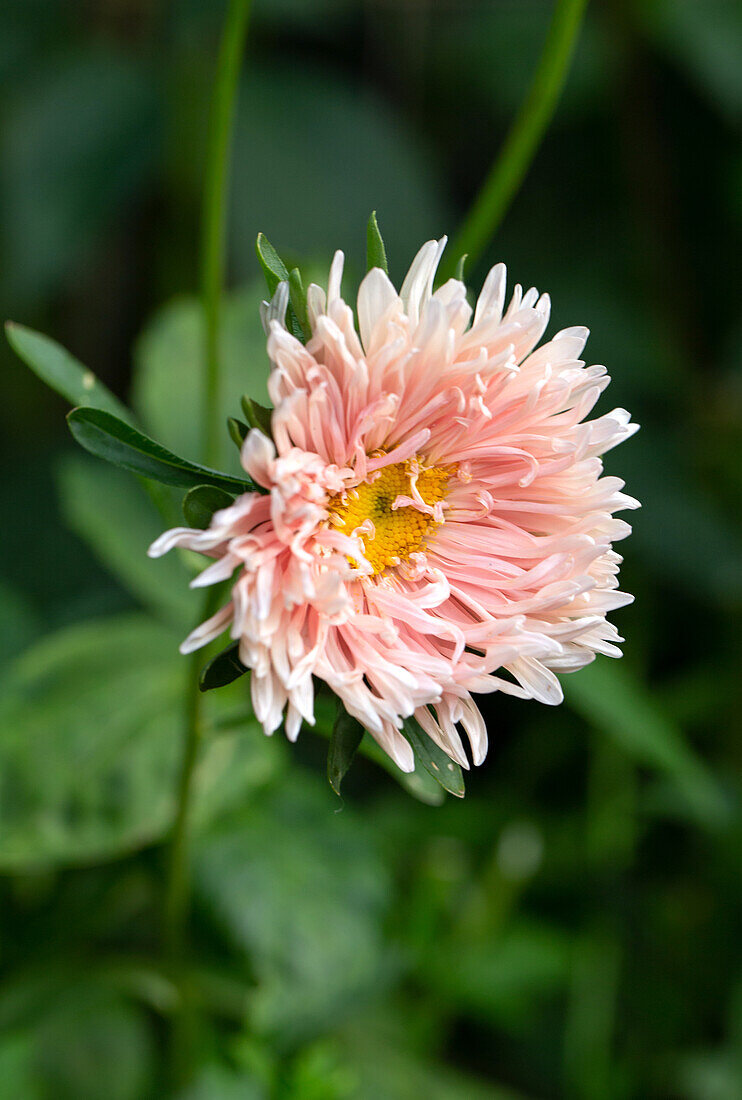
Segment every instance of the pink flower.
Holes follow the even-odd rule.
[[[185,640],[183,653],[208,643],[229,626],[243,663],[251,668],[253,709],[268,734],[284,723],[289,739],[297,739],[302,720],[313,723],[313,676],[323,680],[404,771],[414,769],[413,752],[400,730],[403,718],[414,715],[429,736],[463,767],[469,766],[458,727],[466,731],[476,765],[487,755],[487,729],[471,694],[499,691],[556,705],[563,697],[556,673],[575,672],[601,654],[620,657],[619,636],[605,614],[632,600],[617,590],[618,557],[611,545],[631,531],[613,512],[638,506],[615,477],[603,477],[600,455],[636,431],[624,409],[585,421],[609,379],[605,368],[580,361],[588,330],[569,327],[538,348],[549,318],[549,298],[518,286],[504,315],[505,267],[498,264],[488,275],[472,316],[464,284],[452,278],[433,294],[433,281],[445,241],[426,243],[417,255],[399,294],[381,269],[370,270],[358,290],[356,331],[352,310],[339,295],[344,255],[335,254],[326,294],[313,284],[307,294],[312,336],[305,347],[285,329],[286,285],[262,308],[268,334],[273,442],[255,428],[245,438],[241,458],[246,471],[267,493],[248,492],[214,516],[207,531],[176,528],[157,540],[149,552],[155,557],[179,545],[216,559],[193,583],[196,587],[234,578],[231,602]]]

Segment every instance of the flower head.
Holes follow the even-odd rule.
[[[334,256],[327,292],[310,285],[307,300],[311,337],[305,346],[285,328],[286,285],[263,308],[271,363],[272,439],[253,428],[241,448],[242,465],[264,492],[249,492],[215,515],[207,531],[178,528],[164,534],[149,550],[155,557],[178,545],[217,559],[192,583],[199,586],[234,578],[231,602],[185,639],[184,653],[206,644],[229,626],[243,663],[251,669],[253,709],[268,734],[284,723],[288,737],[295,740],[303,720],[313,724],[313,676],[325,682],[403,770],[414,769],[413,752],[400,727],[413,714],[430,737],[463,767],[469,766],[459,729],[467,734],[474,763],[482,763],[488,746],[485,725],[472,694],[500,691],[553,704],[563,699],[557,673],[576,671],[600,653],[620,657],[619,636],[605,614],[632,600],[617,590],[618,557],[611,545],[631,532],[614,512],[638,506],[617,478],[602,476],[601,455],[636,430],[625,409],[585,420],[609,380],[603,366],[587,366],[580,358],[588,330],[567,328],[538,348],[549,318],[549,298],[517,287],[504,313],[505,267],[490,270],[472,316],[464,284],[453,278],[433,293],[433,279],[445,242],[430,241],[418,252],[399,294],[381,269],[370,270],[357,293],[358,332],[351,309],[340,296],[343,254]]]

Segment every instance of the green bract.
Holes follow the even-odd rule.
[[[199,680],[199,687],[202,692],[208,691],[228,685],[249,671],[242,663],[239,658],[239,642],[234,642],[216,656],[202,669]]]
[[[385,246],[378,225],[376,211],[372,211],[367,226],[367,269],[379,268],[388,274],[388,266]]]
[[[309,333],[306,317],[306,299],[298,269],[290,272],[281,258],[264,234],[259,233],[256,242],[256,253],[265,276],[270,297],[274,295],[280,283],[285,282],[289,286],[291,299],[287,309],[287,326],[294,336],[303,342]]]
[[[328,750],[327,761],[327,778],[333,790],[339,795],[342,781],[347,773],[364,736],[364,730],[361,724],[340,707],[333,729]]]
[[[186,494],[183,501],[183,514],[188,525],[194,528],[206,529],[210,525],[214,512],[224,509],[234,502],[234,496],[215,485],[197,485]]]
[[[413,748],[416,758],[420,760],[427,772],[448,792],[458,797],[464,797],[465,787],[461,769],[424,731],[416,719],[412,717],[405,720],[403,727],[403,733]]]

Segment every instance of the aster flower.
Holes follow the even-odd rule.
[[[254,427],[241,446],[241,465],[264,492],[247,492],[214,516],[207,530],[177,528],[162,535],[149,550],[154,557],[181,546],[216,559],[192,582],[196,587],[233,579],[231,601],[184,640],[183,653],[205,645],[229,627],[244,666],[250,667],[253,710],[268,734],[284,723],[289,739],[296,739],[303,721],[314,723],[313,677],[325,682],[403,771],[414,770],[413,750],[401,730],[410,715],[456,763],[469,767],[460,732],[466,733],[475,765],[487,754],[486,726],[472,696],[495,691],[556,705],[563,697],[557,673],[574,672],[600,655],[620,656],[618,632],[605,616],[633,598],[617,590],[618,557],[611,545],[631,532],[613,513],[638,506],[618,478],[602,476],[601,455],[637,430],[623,408],[586,421],[609,378],[603,366],[587,366],[580,358],[588,333],[581,327],[566,328],[538,348],[549,318],[549,296],[517,286],[505,312],[505,267],[490,270],[472,314],[463,282],[453,278],[433,292],[434,276],[446,241],[425,243],[398,293],[382,269],[371,269],[357,292],[357,332],[352,309],[341,297],[342,253],[334,255],[326,294],[314,284],[307,291],[310,337],[305,345],[284,326],[289,290],[283,283],[263,312],[270,362],[271,438]]]

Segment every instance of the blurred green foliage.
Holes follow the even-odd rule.
[[[131,1100],[166,1094],[162,1037],[185,992],[196,1007],[191,1046],[194,1075],[181,1100],[630,1100],[738,1100],[742,1093],[740,604],[742,321],[738,283],[742,220],[742,8],[732,0],[610,0],[592,5],[563,102],[538,158],[487,258],[507,260],[513,279],[551,291],[556,325],[591,324],[590,358],[610,365],[612,402],[632,409],[644,431],[608,463],[644,503],[625,551],[624,583],[638,602],[618,615],[628,654],[619,667],[604,660],[566,683],[567,702],[558,711],[495,697],[489,704],[490,758],[467,782],[467,798],[428,806],[360,756],[336,799],[323,779],[325,740],[306,730],[295,748],[257,732],[240,682],[210,696],[205,748],[199,769],[192,952],[182,970],[164,966],[158,948],[164,836],[172,816],[185,667],[176,644],[196,614],[187,555],[150,563],[144,550],[163,522],[141,484],[72,451],[59,402],[3,347],[0,587],[0,1099]],[[0,294],[5,315],[53,334],[135,409],[142,427],[188,458],[199,459],[195,433],[202,322],[196,298],[198,222],[209,89],[224,4],[215,0],[4,0],[0,38]],[[225,415],[238,415],[243,391],[262,399],[266,366],[257,313],[256,231],[263,229],[288,260],[323,271],[335,246],[349,254],[348,284],[362,272],[368,211],[376,209],[397,280],[423,239],[456,229],[527,85],[550,14],[546,0],[256,0],[236,125],[229,252],[233,286],[224,317]],[[179,494],[159,489],[159,504],[176,519]],[[237,457],[225,431],[224,463]]]

